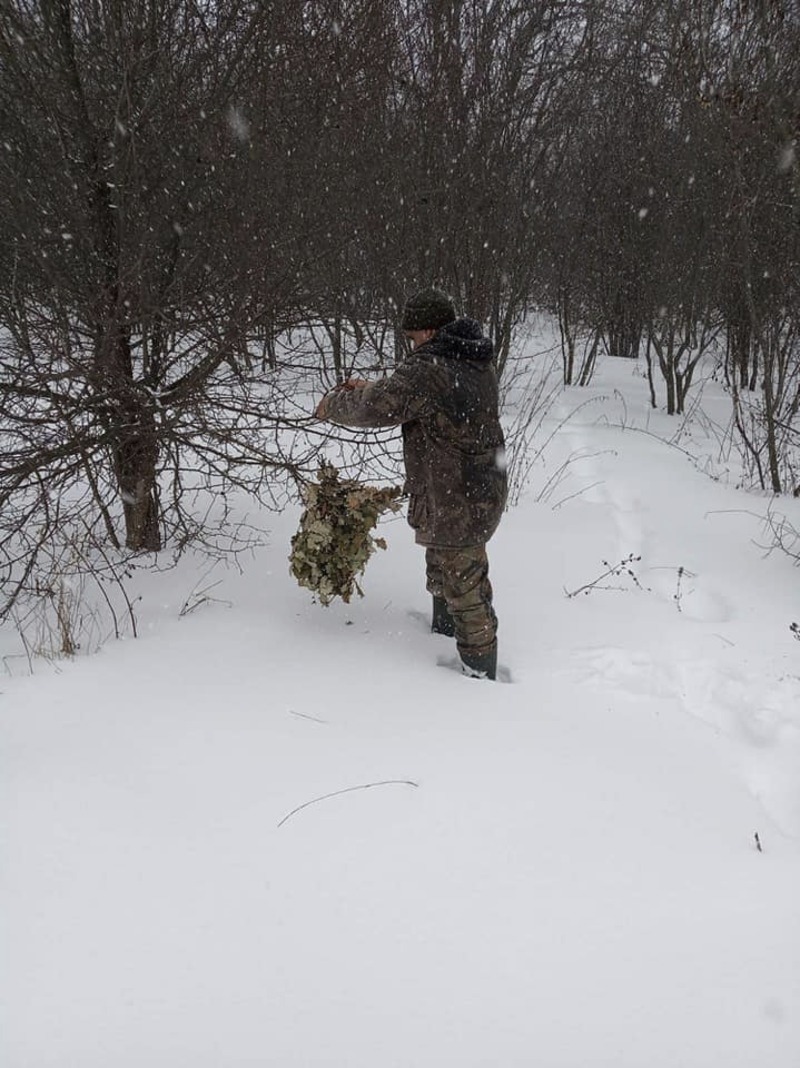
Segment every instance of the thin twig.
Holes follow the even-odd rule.
[[[418,783],[408,780],[385,780],[377,782],[355,786],[332,792],[313,799],[302,804],[292,810],[280,820],[277,826],[279,828],[290,818],[300,811],[312,805],[324,800],[347,793],[379,786],[388,785],[406,785],[414,787],[419,787]]]
[[[566,503],[588,492],[592,489],[604,484],[604,480],[598,480],[586,486],[585,486],[563,498],[551,507],[554,512]]]
[[[626,587],[612,587],[599,585],[602,581],[612,575],[616,577],[626,573],[636,587],[646,592],[651,592],[643,587],[630,565],[641,561],[641,555],[631,554],[612,567],[606,559],[601,562],[608,569],[591,582],[571,591],[564,588],[564,592],[569,600],[582,593],[589,593],[592,589],[607,590],[624,590]]]
[[[312,721],[321,724],[327,724],[330,722],[324,719],[290,709],[288,711],[290,715]]]

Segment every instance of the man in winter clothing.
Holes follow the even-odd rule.
[[[406,304],[401,325],[413,348],[410,356],[388,377],[372,383],[352,380],[325,396],[317,408],[316,417],[350,427],[402,426],[407,492],[410,496],[408,519],[418,543],[426,547],[427,587],[433,596],[433,631],[454,635],[465,672],[480,677],[496,678],[497,648],[497,620],[493,608],[485,545],[498,526],[507,496],[503,436],[498,417],[498,390],[491,342],[483,336],[477,321],[457,317],[451,300],[436,288],[415,295]]]

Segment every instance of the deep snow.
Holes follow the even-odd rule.
[[[364,600],[323,610],[288,576],[288,544],[298,512],[261,516],[271,538],[242,574],[214,572],[216,598],[177,618],[205,565],[188,560],[168,574],[141,579],[140,639],[107,644],[99,654],[2,680],[3,959],[0,1063],[6,1068],[234,1068],[242,1066],[644,1068],[798,1068],[800,1053],[800,650],[788,627],[800,617],[799,572],[783,553],[765,554],[764,514],[772,503],[800,527],[800,502],[743,493],[697,469],[726,467],[706,418],[678,421],[648,411],[640,366],[606,359],[592,387],[560,393],[539,434],[559,427],[489,549],[507,683],[467,680],[448,667],[453,643],[427,633],[422,554],[401,518],[383,524],[389,546],[366,569]],[[711,381],[703,384],[703,411],[720,420],[726,400]],[[630,569],[593,586],[604,569],[632,556]]]

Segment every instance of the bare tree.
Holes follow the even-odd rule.
[[[125,5],[59,0],[32,5],[20,1],[5,4],[0,15],[0,189],[7,205],[0,256],[0,422],[4,446],[0,469],[1,540],[8,608],[20,592],[36,584],[37,562],[53,537],[90,536],[91,544],[151,552],[169,541],[178,546],[203,530],[203,515],[235,485],[268,499],[280,492],[277,476],[296,478],[312,466],[314,448],[302,447],[298,462],[288,451],[283,428],[299,425],[285,389],[251,375],[250,337],[289,318],[300,288],[296,254],[306,222],[295,219],[281,143],[270,159],[254,150],[248,108],[282,56],[280,6],[239,1],[222,7],[171,0],[137,0]]]

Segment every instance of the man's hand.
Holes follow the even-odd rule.
[[[348,392],[366,387],[369,383],[365,380],[359,379],[348,379],[324,396],[318,404],[314,412],[315,418],[322,420],[327,419],[327,407],[330,396],[337,391],[344,391]]]

